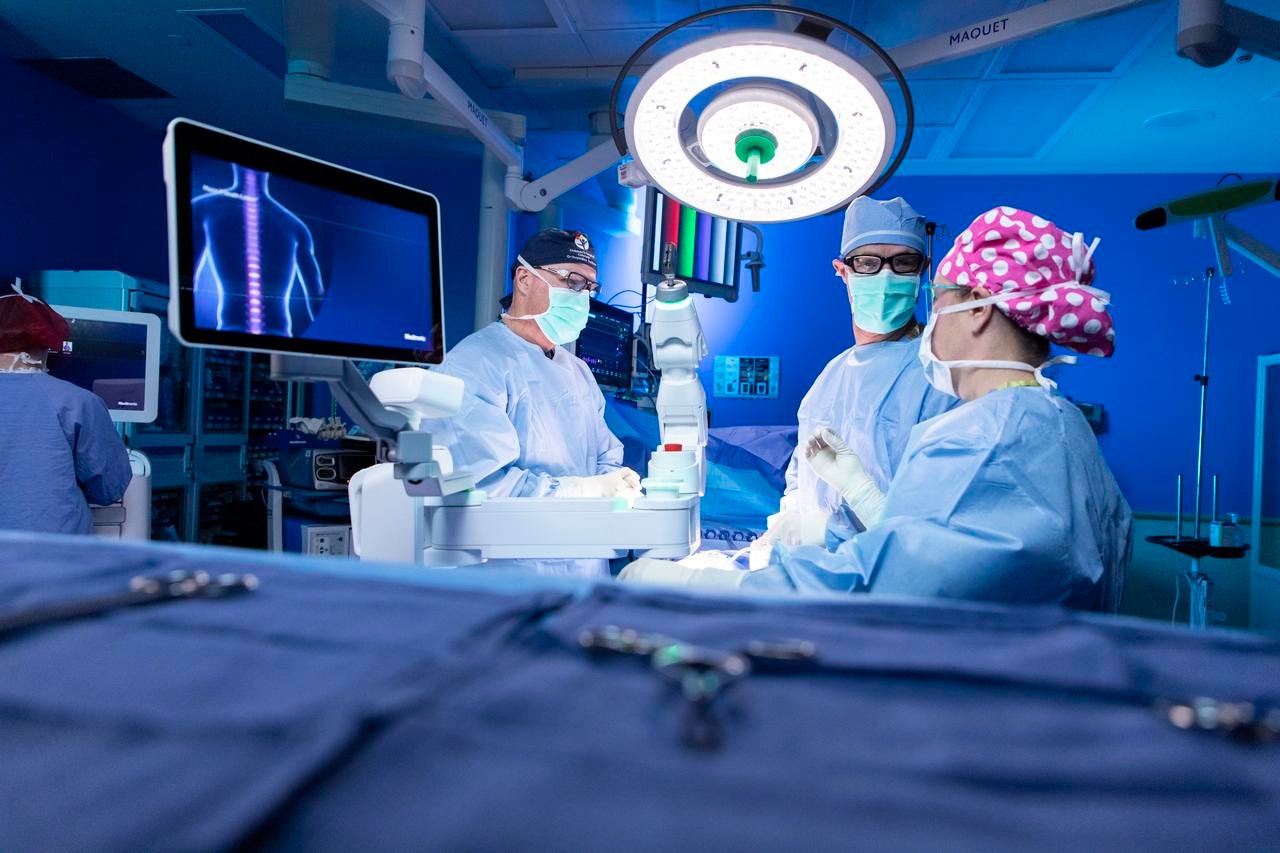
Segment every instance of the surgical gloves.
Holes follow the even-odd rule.
[[[561,477],[553,496],[567,498],[621,497],[638,496],[640,492],[640,479],[637,473],[626,467],[605,474],[588,477]]]
[[[842,438],[823,426],[812,434],[805,449],[806,460],[818,476],[839,492],[864,526],[869,528],[879,521],[883,513],[885,497],[865,470],[858,456]]]
[[[700,568],[688,567],[676,562],[650,558],[641,558],[626,566],[618,576],[619,582],[729,590],[739,588],[748,573],[744,571],[713,568]]]

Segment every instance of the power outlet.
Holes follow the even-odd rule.
[[[304,554],[316,556],[350,556],[349,542],[350,538],[350,526],[325,526],[313,525],[305,527],[305,547]]]

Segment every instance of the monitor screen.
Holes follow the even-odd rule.
[[[442,290],[438,203],[430,194],[184,120],[172,122],[165,144],[170,220],[171,324],[182,341],[194,345],[413,363],[439,363],[444,353]]]
[[[663,279],[662,263],[665,245],[674,245],[672,259],[675,276],[687,282],[692,292],[721,297],[733,302],[737,299],[741,227],[739,223],[713,216],[683,205],[654,188],[649,188],[646,195],[644,235],[641,266],[642,278],[647,284],[656,284]]]
[[[587,324],[577,340],[575,354],[587,364],[599,386],[621,390],[630,390],[632,374],[632,345],[634,325],[634,315],[630,312],[592,299]]]
[[[79,386],[102,398],[113,420],[121,422],[150,422],[155,420],[157,411],[160,319],[149,314],[60,306],[51,306],[68,321],[71,336],[64,344],[61,352],[50,352],[47,363],[50,375]]]

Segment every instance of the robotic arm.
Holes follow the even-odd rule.
[[[654,365],[662,372],[656,404],[662,446],[652,455],[649,474],[643,485],[648,493],[702,494],[705,487],[705,449],[707,441],[706,397],[697,369],[708,351],[688,285],[674,277],[674,244],[666,244],[663,249],[662,270],[667,280],[658,285],[650,334]]]

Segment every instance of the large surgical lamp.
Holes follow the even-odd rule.
[[[901,70],[880,46],[859,30],[821,13],[763,4],[749,4],[703,11],[675,23],[648,39],[622,66],[610,96],[611,131],[619,151],[635,158],[626,173],[633,184],[651,183],[686,205],[723,218],[753,222],[781,222],[807,218],[843,207],[855,196],[876,190],[898,169],[909,147],[914,129],[914,104]],[[747,12],[766,12],[798,16],[802,31],[751,29],[721,32],[692,42],[661,57],[644,74],[627,102],[624,127],[617,127],[620,92],[631,69],[658,43],[689,25],[717,16]],[[837,30],[852,36],[880,58],[901,87],[906,108],[905,135],[894,157],[897,126],[890,101],[876,77],[849,55],[825,42],[824,37]]]

